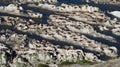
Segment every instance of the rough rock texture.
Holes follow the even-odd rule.
[[[92,2],[102,4],[108,4],[115,5],[119,6],[120,4],[120,0],[83,0],[87,2]]]
[[[9,6],[3,5],[0,6],[0,54],[0,63],[1,67],[30,67],[38,67],[42,64],[46,64],[50,66],[51,67],[56,67],[63,62],[69,62],[76,63],[79,61],[85,60],[91,62],[99,63],[101,62],[105,62],[112,58],[116,58],[119,57],[120,45],[120,22],[117,20],[113,20],[111,19],[102,12],[100,11],[98,7],[95,7],[87,5],[63,4],[65,3],[59,4],[54,4],[58,1],[54,0],[16,0],[16,3],[15,1],[11,2],[11,4],[7,5]]]
[[[30,10],[24,10],[23,7],[13,4],[9,4],[8,6],[0,6],[0,12],[3,13],[12,14],[16,16],[30,17],[33,18],[41,18],[42,16],[42,14],[34,12]]]

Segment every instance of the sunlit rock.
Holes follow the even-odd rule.
[[[113,11],[109,13],[116,17],[120,18],[120,11]]]

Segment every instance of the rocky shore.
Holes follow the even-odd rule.
[[[99,63],[108,61],[110,59],[119,57],[120,45],[120,39],[119,41],[120,33],[120,22],[116,19],[114,20],[104,14],[104,12],[101,12],[99,8],[87,5],[83,5],[67,4],[63,3],[59,5],[57,5],[57,0],[17,0],[15,1],[13,0],[12,3],[6,6],[5,5],[1,6],[0,7],[0,59],[0,67],[40,67],[44,65],[51,67],[58,67],[65,63],[73,63],[75,64],[84,62],[95,63]],[[31,9],[23,9],[26,7],[31,8]],[[8,15],[1,15],[2,13],[6,14]],[[39,11],[34,11],[34,9],[38,10]],[[46,23],[42,22],[44,21],[48,22]],[[20,4],[15,4],[18,3]],[[43,12],[38,12],[41,11]]]

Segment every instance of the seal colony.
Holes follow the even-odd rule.
[[[17,0],[15,1],[13,0],[12,3],[6,6],[0,6],[0,13],[8,14],[6,15],[8,16],[0,15],[0,66],[3,67],[23,67],[21,66],[30,67],[39,67],[40,64],[46,64],[51,67],[56,67],[63,62],[71,62],[76,63],[76,62],[84,60],[97,63],[105,62],[112,58],[120,57],[119,56],[120,40],[116,37],[120,37],[120,23],[117,19],[113,20],[108,17],[96,7],[91,6],[87,5],[79,5],[67,4],[63,3],[59,5],[57,5],[57,0]],[[40,12],[36,12],[33,10],[27,10],[23,8],[25,7],[34,8],[41,11],[44,11],[45,13],[50,12],[50,14],[47,19],[44,19],[48,22],[43,24],[43,20],[44,14]],[[39,20],[41,21],[35,21],[35,19]],[[28,21],[25,17],[29,18]]]

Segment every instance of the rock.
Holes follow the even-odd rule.
[[[113,52],[117,53],[118,52],[117,48],[112,46],[113,47],[109,47],[109,50],[110,48]]]
[[[117,50],[115,49],[118,49],[114,47],[110,47],[108,48],[104,48],[103,51],[107,56],[113,57],[117,57]]]
[[[120,11],[114,11],[110,12],[110,14],[118,18],[120,18]]]
[[[28,44],[29,48],[36,48],[36,45],[31,43]]]
[[[53,4],[57,3],[57,0],[19,0],[17,1],[23,4],[30,3],[48,3]]]
[[[84,1],[88,2],[87,1],[90,3],[103,4],[105,4],[108,5],[106,4],[113,5],[119,6],[120,2],[119,0],[82,0]]]
[[[108,57],[106,58],[112,57],[116,57],[120,54],[118,54],[118,50],[115,46],[119,43],[117,38],[107,33],[111,32],[119,37],[119,28],[120,24],[117,20],[113,20],[105,15],[105,14],[99,11],[99,8],[87,5],[59,4],[54,4],[56,0],[17,0],[18,3],[15,3],[18,5],[12,4],[7,5],[9,6],[0,6],[0,13],[11,14],[7,16],[0,16],[0,22],[1,20],[0,27],[0,42],[1,50],[0,52],[8,52],[10,58],[7,60],[12,61],[12,63],[7,63],[9,62],[5,60],[5,56],[3,61],[5,62],[12,67],[16,67],[19,65],[22,67],[22,65],[26,65],[26,67],[35,66],[37,66],[37,64],[47,64],[52,67],[58,67],[57,64],[68,61],[73,63],[78,61],[85,60],[95,62],[101,62],[106,59],[104,58],[98,58],[101,57]],[[29,7],[30,10],[24,9],[22,9],[27,7],[25,6]],[[36,9],[35,11],[35,13],[31,7]],[[37,13],[39,12],[37,9],[41,10],[39,11],[42,13]],[[4,19],[3,24],[2,22],[2,18]],[[11,17],[11,15],[13,16],[15,17]],[[44,23],[44,21],[46,22],[48,23]],[[16,56],[13,54],[17,54]],[[114,46],[109,46],[112,45]],[[12,58],[13,60],[10,59]]]
[[[0,12],[3,13],[11,14],[17,16],[29,17],[36,18],[42,18],[42,14],[28,10],[24,10],[23,7],[15,4],[10,4],[7,6],[0,6],[0,10],[1,8]]]
[[[117,28],[112,29],[112,33],[119,36],[120,34],[120,28],[119,27]]]
[[[2,35],[0,38],[1,41],[5,41],[6,39],[5,35]]]
[[[18,23],[20,24],[16,25],[17,29],[22,30],[23,29],[27,29],[28,27],[24,24]],[[21,27],[22,27],[22,28],[21,29]]]
[[[102,61],[98,59],[97,56],[93,55],[95,54],[89,53],[85,53],[85,57],[84,55],[85,60],[88,60],[93,62],[98,61],[96,62],[100,62]]]
[[[11,12],[17,10],[17,6],[13,4],[9,4],[5,9],[5,11],[10,11]]]
[[[0,49],[2,50],[3,49],[7,49],[5,45],[1,43],[0,44]]]

